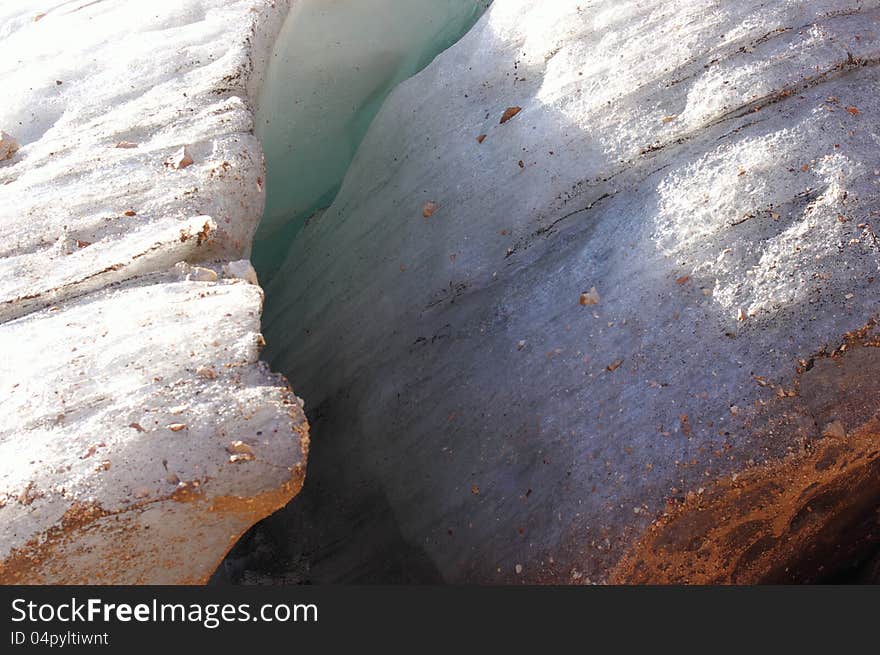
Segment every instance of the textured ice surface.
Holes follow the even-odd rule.
[[[306,426],[299,404],[285,381],[259,361],[262,293],[245,258],[263,206],[263,165],[260,144],[253,135],[252,104],[273,36],[280,28],[287,2],[207,0],[103,1],[93,2],[0,2],[0,140],[21,147],[0,150],[0,521],[0,583],[174,583],[203,581],[241,532],[291,498],[301,485],[307,445]],[[185,169],[166,168],[164,162],[185,145],[195,161]],[[245,441],[252,457],[232,460],[242,449]]]
[[[264,278],[276,270],[288,244],[311,213],[329,206],[363,136],[390,89],[428,64],[435,55],[456,41],[469,28],[489,3],[479,0],[302,0],[295,2],[277,40],[258,102],[256,129],[265,149],[269,192],[264,218],[257,236],[254,259]]]
[[[395,552],[414,552],[397,574],[449,580],[600,580],[668,499],[699,492],[718,476],[800,449],[830,419],[847,388],[830,388],[821,401],[789,394],[798,360],[839,343],[840,335],[867,322],[879,300],[877,227],[879,3],[830,0],[767,3],[748,0],[619,2],[498,0],[465,38],[392,93],[368,132],[332,206],[303,229],[269,291],[265,320],[271,362],[289,375],[310,406],[317,436],[310,467],[312,487],[275,520],[297,526],[316,580],[375,579]],[[579,301],[594,286],[602,300],[593,305]],[[501,125],[507,107],[523,110]],[[405,572],[418,559],[425,569]]]

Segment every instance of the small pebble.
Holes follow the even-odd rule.
[[[164,162],[165,167],[177,170],[183,169],[193,164],[193,160],[186,146],[183,146]]]

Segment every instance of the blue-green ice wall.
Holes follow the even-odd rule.
[[[434,57],[462,37],[491,3],[483,0],[298,0],[293,6],[276,43],[258,103],[256,132],[263,144],[267,166],[267,199],[263,220],[254,241],[253,260],[265,285],[283,261],[290,243],[308,218],[331,203],[364,135],[387,95],[394,87],[426,66]]]

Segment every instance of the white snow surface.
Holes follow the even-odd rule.
[[[0,580],[30,583],[168,583],[204,581],[241,532],[297,492],[307,449],[306,425],[300,404],[283,379],[259,361],[262,294],[247,258],[264,202],[264,170],[261,147],[253,134],[253,104],[270,49],[289,7],[288,1],[226,0],[83,0],[57,3],[7,2],[0,5],[0,123],[4,144],[13,140],[21,147],[0,163],[0,519]],[[177,170],[164,162],[185,146],[194,164]],[[243,441],[252,456],[232,459],[231,442]]]

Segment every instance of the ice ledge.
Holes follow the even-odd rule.
[[[0,9],[0,79],[2,83],[0,181],[0,463],[0,583],[179,583],[204,581],[239,535],[256,521],[286,503],[301,488],[308,446],[307,424],[300,403],[281,376],[272,374],[259,360],[262,294],[245,259],[265,201],[262,147],[253,135],[252,104],[272,43],[289,8],[289,1],[168,0],[148,3],[105,2],[59,6],[41,14],[15,6]]]

